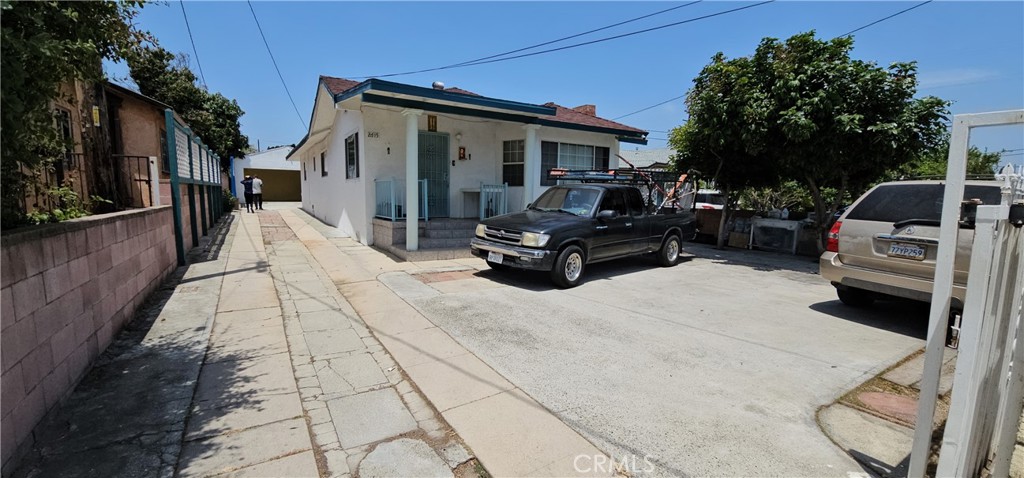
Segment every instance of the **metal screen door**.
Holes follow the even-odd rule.
[[[449,162],[450,158],[449,143],[449,136],[445,133],[420,132],[418,137],[419,179],[426,179],[428,188],[427,197],[430,217],[449,217]]]

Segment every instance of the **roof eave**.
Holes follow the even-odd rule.
[[[556,115],[556,109],[551,107],[482,96],[476,96],[448,91],[403,84],[377,79],[369,79],[351,88],[334,96],[335,104],[371,90],[382,92],[405,95],[423,98],[429,100],[444,101],[494,109],[534,115]]]

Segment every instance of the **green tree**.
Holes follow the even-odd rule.
[[[756,81],[752,81],[753,65],[749,58],[727,59],[719,52],[694,80],[694,86],[688,93],[686,99],[689,115],[688,121],[681,126],[673,129],[669,136],[669,143],[676,151],[675,166],[678,171],[697,170],[703,177],[712,179],[725,196],[726,202],[719,226],[718,247],[724,246],[726,237],[724,231],[735,195],[739,190],[776,185],[779,180],[778,169],[773,163],[774,157],[766,150],[768,127],[767,109]]]
[[[939,147],[923,155],[904,167],[898,172],[898,176],[909,177],[915,177],[946,178],[949,149],[948,139]],[[972,145],[968,150],[967,165],[967,175],[990,175],[994,174],[1001,158],[1000,153],[985,152]]]
[[[241,157],[248,146],[248,138],[242,134],[239,119],[245,113],[235,100],[229,99],[219,93],[211,93],[197,85],[197,76],[187,67],[187,58],[183,55],[175,55],[155,44],[137,50],[127,57],[131,76],[141,92],[171,106],[189,125],[195,134],[221,158],[221,167],[226,170],[229,156]]]
[[[132,28],[131,23],[143,1],[123,0],[114,2],[4,1],[0,4],[0,68],[3,87],[0,93],[0,132],[0,172],[4,182],[0,207],[3,225],[12,225],[21,221],[25,215],[21,205],[29,179],[21,169],[33,170],[45,166],[64,151],[65,147],[57,133],[51,102],[60,95],[61,84],[76,79],[90,81],[102,79],[102,59],[122,59],[126,52],[146,38],[146,34]]]
[[[798,180],[808,188],[813,201],[820,241],[819,247],[823,247],[828,220],[851,192],[857,192],[936,148],[944,139],[948,102],[935,97],[915,98],[917,83],[916,66],[913,62],[894,63],[885,69],[872,62],[852,59],[853,38],[847,37],[824,40],[816,39],[813,31],[796,35],[783,42],[773,38],[764,38],[751,57],[727,60],[719,53],[695,81],[694,90],[708,89],[710,94],[691,92],[688,104],[693,122],[693,107],[712,112],[710,120],[700,120],[694,128],[716,128],[723,132],[703,132],[720,143],[734,143],[757,155],[760,163],[772,167],[772,176]],[[740,105],[738,112],[725,105]],[[674,146],[688,147],[686,140]],[[691,104],[690,97],[700,100]]]

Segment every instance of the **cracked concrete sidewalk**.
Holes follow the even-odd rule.
[[[180,283],[171,280],[107,351],[63,406],[37,429],[37,447],[14,474],[20,477],[49,476],[382,476],[474,476],[483,469],[444,420],[408,379],[350,306],[308,246],[337,248],[318,233],[309,241],[299,241],[292,229],[303,230],[306,221],[296,216],[269,210],[256,214],[233,214],[224,226],[224,247],[179,272]]]

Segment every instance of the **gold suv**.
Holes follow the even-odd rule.
[[[931,298],[937,251],[944,185],[943,181],[902,181],[878,184],[853,203],[835,223],[828,234],[826,251],[820,258],[820,274],[836,287],[838,297],[843,303],[853,306],[868,306],[877,298],[892,296],[928,302]],[[962,310],[974,230],[962,227],[960,231],[954,267],[953,308]],[[993,181],[966,181],[964,200],[977,199],[986,205],[1000,204],[1000,183]]]

